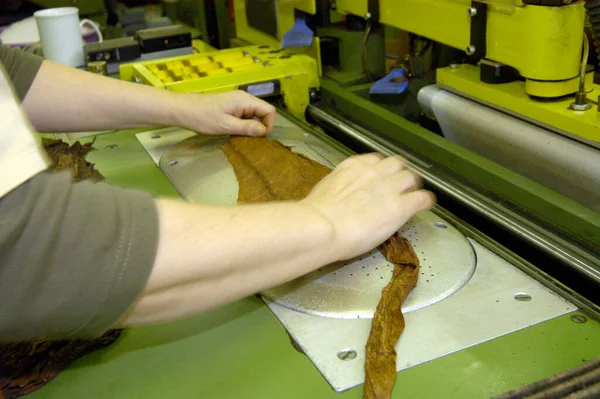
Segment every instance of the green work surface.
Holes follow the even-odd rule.
[[[290,398],[361,398],[362,386],[336,395],[308,358],[293,348],[284,329],[259,298],[250,297],[192,318],[158,326],[128,329],[114,345],[79,359],[43,389],[32,394],[27,398],[128,398]],[[485,398],[548,376],[600,355],[600,324],[591,319],[582,324],[575,323],[566,315],[410,369],[399,373],[393,398]],[[137,142],[134,130],[98,136],[90,158],[111,184],[148,190],[158,196],[178,196],[170,183]],[[435,345],[435,342],[423,342],[422,345]]]

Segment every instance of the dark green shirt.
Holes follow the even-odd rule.
[[[2,44],[0,40],[0,62],[4,67],[11,82],[20,101],[24,99],[39,69],[42,64],[43,58],[33,54],[24,52],[17,48],[11,48]]]
[[[127,311],[145,286],[152,269],[158,243],[158,215],[154,201],[147,193],[117,188],[104,183],[85,182],[73,184],[69,173],[53,174],[44,172],[35,176],[0,199],[0,343],[44,339],[94,338],[103,334]],[[0,62],[8,72],[20,100],[25,97],[42,63],[41,58],[0,45]],[[11,131],[0,131],[0,135],[10,135]]]

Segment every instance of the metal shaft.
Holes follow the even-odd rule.
[[[506,207],[488,198],[450,176],[444,176],[431,170],[433,165],[427,163],[392,143],[383,139],[337,114],[331,111],[326,112],[313,105],[309,105],[307,111],[314,121],[324,127],[334,129],[352,138],[365,145],[374,151],[387,155],[400,155],[408,161],[411,168],[420,174],[431,187],[448,196],[520,237],[531,245],[592,279],[595,283],[600,284],[600,259],[544,228],[534,223]]]

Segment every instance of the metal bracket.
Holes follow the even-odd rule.
[[[473,59],[478,60],[485,57],[487,50],[487,46],[486,42],[487,38],[487,17],[488,5],[485,3],[481,3],[477,1],[472,1],[471,6],[468,10],[468,14],[471,19],[470,44],[466,50],[467,55],[471,56]]]
[[[380,15],[379,2],[378,0],[368,0],[368,13],[370,17],[366,19],[370,19],[374,22],[378,22],[379,20]]]

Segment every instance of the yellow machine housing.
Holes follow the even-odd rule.
[[[298,55],[284,50],[263,45],[223,50],[193,55],[189,55],[122,65],[120,69],[120,78],[178,92],[213,93],[242,89],[260,97],[280,94],[288,111],[298,118],[303,118],[305,110],[309,103],[311,91],[319,89],[318,67],[315,59],[305,55]]]
[[[581,63],[583,31],[585,16],[584,3],[579,1],[566,6],[554,7],[523,4],[499,0],[490,2],[487,17],[486,44],[485,58],[513,67],[524,77],[531,80],[552,82],[577,79]],[[380,0],[380,23],[416,34],[461,50],[472,51],[475,44],[471,42],[471,26],[474,17],[471,0]],[[363,17],[368,4],[367,0],[342,0],[338,6],[338,10]],[[531,95],[542,96],[544,93],[536,92]],[[557,93],[555,89],[549,89],[549,93]],[[560,95],[566,95],[574,92],[564,92]]]
[[[277,14],[278,36],[272,36],[254,28],[249,25],[247,19],[246,0],[235,0],[233,4],[235,16],[235,25],[237,37],[249,44],[266,45],[276,48],[281,47],[281,42],[283,35],[293,27],[296,19],[296,9],[311,15],[316,14],[316,7],[315,0],[277,0]],[[321,72],[320,40],[316,35],[310,48],[299,48],[287,49],[288,52],[309,55],[317,61],[319,76]]]
[[[526,80],[511,83],[487,84],[481,81],[479,67],[463,65],[456,69],[448,68],[438,70],[436,81],[446,89],[526,119],[562,134],[567,135],[600,147],[600,125],[595,110],[581,111],[570,109],[574,94],[578,89],[582,55],[585,9],[583,0],[566,5],[553,7],[525,4],[520,0],[489,0],[486,25],[486,48],[485,59],[515,68]],[[458,49],[468,50],[471,45],[472,2],[468,0],[379,0],[380,23],[416,34]],[[363,17],[368,0],[342,0],[338,10]],[[588,73],[586,77],[585,90],[594,103],[600,93],[598,86],[593,85],[593,73]],[[549,100],[540,101],[541,97]]]

